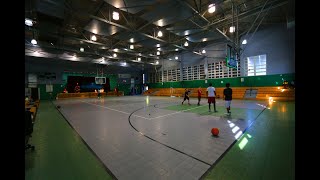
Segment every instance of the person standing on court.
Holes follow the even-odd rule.
[[[208,88],[207,89],[207,94],[209,106],[209,112],[211,112],[211,103],[213,103],[214,108],[214,112],[218,112],[216,110],[216,105],[215,98],[216,94],[215,89],[216,88],[212,87],[212,83],[210,83]]]
[[[231,115],[230,108],[231,103],[232,99],[232,89],[230,87],[230,83],[226,83],[226,87],[223,92],[224,96],[224,98],[223,98],[225,101],[225,106],[227,110],[227,113],[225,114],[230,115]]]
[[[183,103],[182,101],[182,106],[185,100],[188,100],[188,105],[190,105],[189,99],[189,95],[188,95],[190,91],[187,89],[185,89],[184,98]]]
[[[80,87],[78,83],[76,83],[76,85],[74,89],[75,93],[80,93]]]
[[[200,104],[202,92],[201,87],[199,87],[197,93],[198,91],[198,105],[197,103],[198,107]]]

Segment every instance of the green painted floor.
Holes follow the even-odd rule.
[[[35,151],[27,150],[25,153],[25,179],[28,180],[102,180],[112,179],[103,166],[82,141],[76,133],[69,125],[55,108],[49,101],[42,101],[38,110],[32,136],[29,143],[35,146]]]
[[[241,180],[270,180],[268,179],[277,180],[291,180],[295,179],[295,102],[277,102],[272,105],[270,110],[265,110],[239,140],[216,165],[205,178],[207,180],[226,179],[234,180],[232,179]],[[243,148],[244,142],[247,142],[245,146]]]
[[[295,179],[295,102],[275,102],[260,115],[252,125],[215,166],[209,172],[204,179],[225,180],[254,180],[258,179],[289,180]],[[90,151],[50,102],[44,100],[40,106],[34,127],[33,136],[29,142],[37,147],[34,152],[28,150],[25,154],[25,179],[28,180],[65,180],[63,179],[73,180],[112,179],[98,159]],[[239,108],[232,108],[233,116],[240,116],[236,118],[248,118],[248,116],[258,115],[260,110],[247,110]],[[207,106],[188,111],[200,114],[208,115]],[[173,106],[168,108],[174,110],[183,110],[196,106],[193,105],[189,106]],[[211,115],[220,116],[224,114],[225,110],[222,106],[217,106],[218,113],[211,113]]]
[[[182,111],[195,113],[201,115],[223,116],[227,116],[224,114],[227,112],[225,107],[223,106],[216,106],[216,110],[219,112],[213,112],[213,107],[211,107],[211,112],[208,111],[208,105],[203,105],[199,106],[195,105],[172,105],[174,106],[169,106],[164,109],[179,111]],[[260,110],[254,109],[234,108],[232,107],[231,111],[233,120],[234,119],[253,119],[262,111]]]

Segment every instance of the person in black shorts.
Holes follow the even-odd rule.
[[[232,99],[232,89],[230,87],[230,83],[226,83],[226,87],[223,92],[224,96],[225,104],[226,110],[227,108],[227,113],[225,114],[229,115],[231,114],[230,109],[230,107]]]
[[[182,103],[183,106],[184,101],[187,100],[188,100],[188,105],[190,105],[189,98],[189,92],[191,92],[187,89],[185,89],[184,98],[184,99]]]

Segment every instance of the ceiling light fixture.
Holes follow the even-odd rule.
[[[184,44],[184,46],[188,47],[186,46],[188,46],[188,42],[186,41]]]
[[[34,39],[32,39],[31,42],[34,46],[35,45],[37,44],[37,41]]]
[[[206,50],[204,48],[202,51],[202,54],[205,54],[206,52]]]
[[[134,41],[134,39],[132,38],[130,38],[130,42],[133,43]]]
[[[175,56],[175,59],[178,60],[178,56]]]
[[[31,19],[25,18],[25,25],[29,26],[33,26],[33,21]]]
[[[157,55],[160,55],[160,51],[157,51]]]
[[[84,52],[84,48],[81,47],[80,50],[82,52]]]
[[[163,35],[162,31],[159,30],[157,34],[158,34],[158,37],[162,37]]]
[[[161,51],[161,48],[157,48],[158,51]]]
[[[158,26],[162,27],[164,24],[163,19],[160,19],[158,22]]]
[[[134,45],[131,44],[130,47],[130,49],[134,49]]]
[[[115,11],[113,12],[113,16],[112,16],[114,20],[119,20],[119,13]]]
[[[160,47],[160,44],[157,44],[156,47]]]
[[[247,40],[245,38],[242,42],[242,44],[247,44]]]
[[[155,65],[156,63],[158,66],[159,62],[160,61],[156,61]]]
[[[114,52],[113,57],[117,57],[117,54],[115,53]]]
[[[215,4],[210,4],[208,7],[208,12],[211,13],[215,12],[216,9]]]
[[[141,57],[139,57],[136,59],[140,62],[141,61]]]
[[[92,35],[91,38],[92,41],[96,41],[97,39],[98,38],[94,35]]]
[[[231,33],[235,32],[235,26],[231,26],[229,29],[230,34]]]
[[[116,52],[120,51],[116,48],[112,51]]]
[[[176,48],[175,51],[176,51],[180,50]]]

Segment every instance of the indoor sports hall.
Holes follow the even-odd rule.
[[[59,0],[55,1],[26,1],[25,14],[25,180],[55,180],[59,179],[90,180],[94,179],[145,180],[159,179],[178,180],[198,179],[217,180],[295,179],[295,0],[289,0],[129,0]]]

